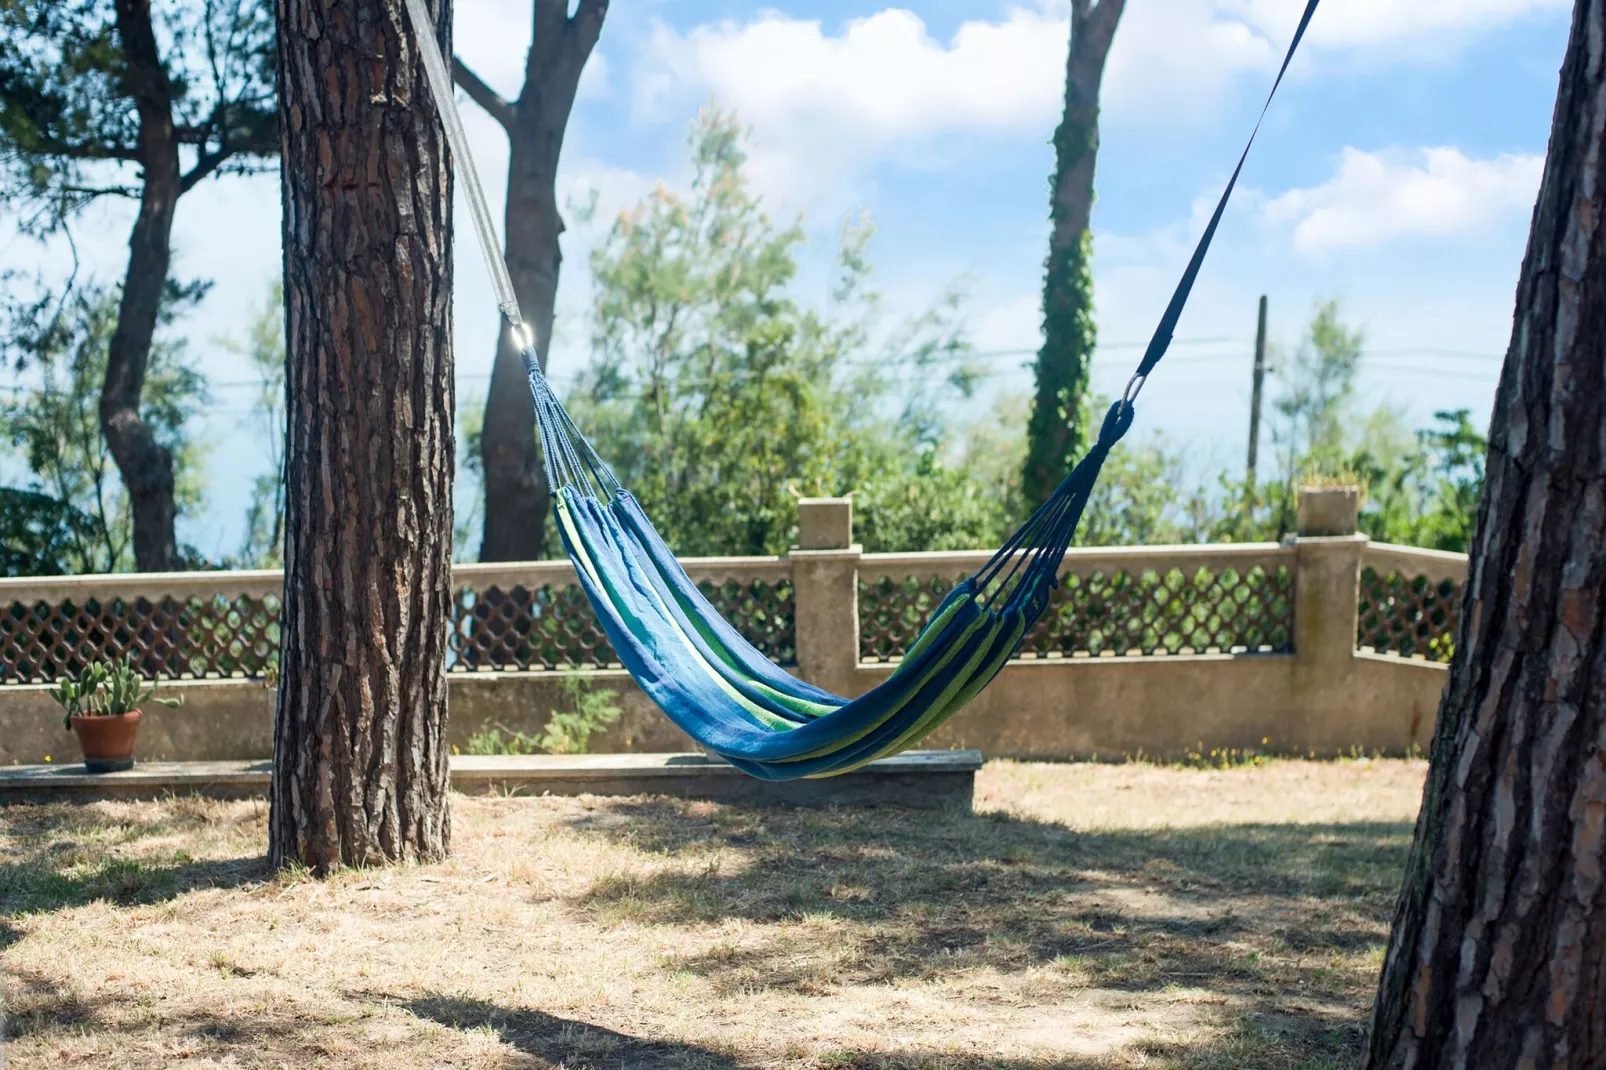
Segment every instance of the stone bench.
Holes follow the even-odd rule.
[[[452,756],[451,787],[466,794],[504,793],[526,796],[588,794],[618,796],[653,794],[747,805],[858,806],[888,805],[919,809],[972,809],[975,776],[983,761],[979,750],[910,751],[837,777],[772,783],[751,778],[720,760],[700,754],[620,754],[560,756]],[[208,761],[204,762],[140,762],[131,770],[105,774],[88,774],[81,764],[52,764],[0,767],[0,803],[160,798],[172,794],[198,794],[222,799],[266,796],[271,776],[270,761]]]

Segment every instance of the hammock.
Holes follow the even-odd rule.
[[[890,677],[859,698],[842,698],[790,676],[744,639],[700,593],[637,503],[571,420],[540,366],[518,306],[460,122],[450,78],[422,0],[406,0],[431,88],[465,189],[477,235],[504,315],[522,348],[561,539],[608,639],[639,686],[681,729],[709,750],[753,777],[774,780],[837,775],[909,748],[966,705],[1012,658],[1049,603],[1061,563],[1105,458],[1133,423],[1135,398],[1165,352],[1256,135],[1319,1],[1309,1],[1251,136],[1134,375],[1105,418],[1093,447],[983,569],[953,588]]]

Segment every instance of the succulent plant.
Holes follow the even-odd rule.
[[[181,706],[182,699],[155,697],[156,684],[147,686],[137,673],[130,658],[125,657],[119,661],[86,663],[76,677],[61,678],[49,694],[64,710],[63,724],[70,729],[72,716],[117,716],[136,710],[147,701],[170,707]]]

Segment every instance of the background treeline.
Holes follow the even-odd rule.
[[[995,547],[1022,518],[1028,399],[1024,393],[980,394],[983,379],[967,338],[962,285],[910,321],[887,323],[874,285],[868,217],[842,223],[828,299],[816,308],[798,298],[802,223],[781,224],[764,214],[745,177],[741,131],[732,116],[709,108],[695,121],[689,141],[694,178],[684,195],[660,188],[614,221],[592,253],[591,360],[563,386],[573,415],[682,554],[781,554],[795,538],[796,497],[853,493],[858,537],[870,551]],[[1303,341],[1276,357],[1268,423],[1269,471],[1256,483],[1193,462],[1185,447],[1157,433],[1122,444],[1112,456],[1077,540],[1084,545],[1276,540],[1293,527],[1295,486],[1302,481],[1356,480],[1367,489],[1362,527],[1377,540],[1464,550],[1481,485],[1484,442],[1465,411],[1439,413],[1432,428],[1411,429],[1398,409],[1359,407],[1355,387],[1364,340],[1332,301],[1316,308]],[[9,290],[7,361],[29,373],[0,403],[0,433],[10,485],[0,490],[0,538],[7,575],[112,571],[134,567],[130,503],[101,429],[98,407],[120,295],[116,288],[80,283],[64,296]],[[282,517],[283,346],[276,287],[239,338],[224,340],[261,380],[250,417],[263,451],[238,549],[212,557],[181,547],[189,567],[261,567],[279,564]],[[183,334],[184,317],[205,288],[168,284],[146,374],[142,416],[173,460],[179,515],[198,515],[205,509],[205,444],[194,428],[211,395]],[[460,414],[462,477],[477,487],[479,411]],[[459,557],[469,556],[477,528],[477,505],[458,519]],[[1086,398],[1084,410],[1101,412],[1105,399]]]

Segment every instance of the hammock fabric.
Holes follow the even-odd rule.
[[[725,622],[684,571],[640,507],[576,427],[543,373],[531,344],[522,348],[562,542],[610,642],[637,683],[679,727],[708,749],[754,777],[775,780],[836,775],[906,749],[932,732],[986,686],[1013,656],[1048,605],[1061,563],[1105,458],[1133,423],[1136,394],[1166,350],[1254,139],[1253,132],[1123,398],[1110,408],[1094,445],[1046,501],[976,575],[955,586],[889,678],[861,697],[847,700],[797,679],[775,665]],[[529,341],[458,120],[451,84],[421,0],[406,0],[429,78],[465,187],[481,246],[504,314],[521,342]],[[1261,115],[1262,122],[1319,2],[1309,0]]]

